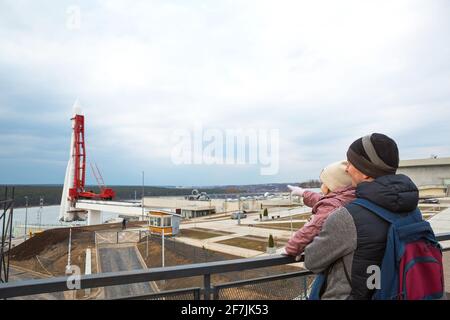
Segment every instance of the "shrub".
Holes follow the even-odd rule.
[[[270,234],[268,243],[268,247],[271,248],[275,247],[274,240],[272,234]]]

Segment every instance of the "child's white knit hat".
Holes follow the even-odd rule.
[[[331,164],[324,168],[320,176],[321,182],[327,186],[330,191],[334,191],[340,188],[350,186],[352,182],[350,175],[346,172],[346,168],[348,163],[347,161],[341,161]]]

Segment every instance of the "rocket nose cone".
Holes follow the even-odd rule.
[[[82,109],[78,99],[77,99],[74,104],[73,107],[73,114],[76,115],[82,115]]]

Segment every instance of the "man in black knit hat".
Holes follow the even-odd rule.
[[[389,224],[367,209],[351,203],[330,215],[318,236],[305,248],[305,267],[316,273],[325,273],[327,277],[326,285],[321,293],[321,299],[371,299],[374,289],[367,285],[367,281],[370,275],[370,267],[375,265],[380,267],[384,255]],[[383,134],[375,133],[356,140],[350,146],[347,153],[348,166],[347,171],[352,179],[352,183],[356,188],[356,197],[368,200],[394,213],[402,214],[413,211],[418,205],[418,190],[415,184],[406,175],[396,174],[399,163],[399,153],[397,145],[394,140]]]
[[[371,135],[361,138],[352,143],[347,152],[347,158],[349,163],[348,172],[354,180],[354,186],[356,187],[359,182],[366,181],[371,181],[376,178],[388,175],[393,175],[396,173],[399,163],[399,154],[397,145],[394,140],[382,134],[375,133]]]

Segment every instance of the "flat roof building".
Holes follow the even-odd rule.
[[[399,168],[397,172],[409,176],[419,188],[425,194],[424,190],[430,190],[438,196],[445,196],[448,192],[448,188],[450,185],[450,156],[445,158],[432,158],[426,159],[404,160],[400,161]]]
[[[184,207],[186,208],[181,208],[181,215],[183,218],[187,218],[187,219],[200,217],[208,215],[213,214],[216,212],[214,207]]]

